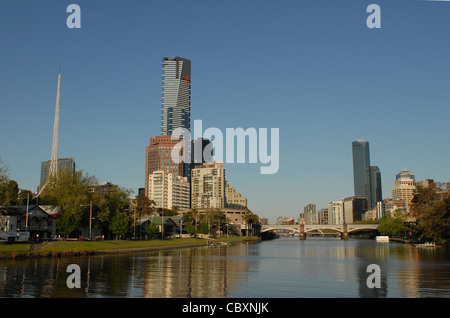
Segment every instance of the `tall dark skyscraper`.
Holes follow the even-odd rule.
[[[367,188],[368,194],[367,192],[368,208],[372,209],[377,206],[377,202],[382,201],[382,194],[381,177],[381,173],[378,167],[376,166],[370,166],[367,172],[367,174],[366,178],[368,187]]]
[[[370,159],[369,142],[364,140],[357,140],[352,143],[353,163],[354,187],[355,196],[367,198],[367,206],[369,210],[376,207],[377,202],[382,201],[381,174],[379,168],[376,166],[370,166]]]
[[[190,118],[191,96],[191,61],[187,59],[179,57],[171,58],[163,58],[162,102],[161,115],[161,135],[171,135],[176,128],[185,128],[190,130]]]
[[[363,196],[367,197],[366,186],[367,182],[366,181],[367,176],[367,172],[370,166],[370,161],[369,142],[362,140],[357,140],[352,143],[353,163],[354,189],[355,196]]]

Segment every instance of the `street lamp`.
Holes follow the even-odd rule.
[[[92,219],[96,219],[94,218],[92,218],[92,201],[90,201],[89,207],[90,207],[89,224],[89,240],[91,240],[92,234]],[[80,205],[81,207],[85,207],[89,205]]]
[[[180,219],[180,240],[182,237],[182,229],[184,221],[184,219],[182,216]]]

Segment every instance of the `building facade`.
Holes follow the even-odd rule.
[[[167,172],[172,173],[177,176],[184,176],[184,167],[183,163],[177,163],[172,160],[171,153],[175,146],[178,144],[179,140],[172,140],[170,136],[156,136],[150,139],[150,145],[146,147],[146,166],[145,191],[145,195],[148,196],[148,181],[149,175],[155,171],[163,171]]]
[[[367,198],[368,209],[376,208],[377,202],[382,201],[382,195],[381,174],[380,169],[376,166],[370,166],[370,157],[369,142],[364,140],[357,140],[352,143],[353,164],[354,186],[354,196]]]
[[[392,190],[392,197],[395,204],[398,208],[407,212],[409,211],[409,203],[411,199],[416,192],[415,179],[415,175],[411,172],[405,169],[397,174],[393,189]]]
[[[343,205],[343,201],[333,201],[328,204],[328,224],[332,225],[343,224],[344,219],[344,215],[343,213],[344,209]]]
[[[277,218],[276,223],[278,225],[291,225],[295,224],[295,219],[293,217],[285,216],[281,216]]]
[[[20,236],[29,238],[33,240],[38,239],[48,239],[56,237],[56,223],[57,215],[60,214],[60,209],[55,206],[50,206],[36,205],[34,206],[14,206],[0,207],[0,238],[2,238],[12,234],[16,239],[21,240]]]
[[[190,130],[191,94],[191,61],[187,59],[179,57],[165,57],[162,62],[163,67],[162,70],[162,97],[161,120],[161,135],[171,135],[176,128],[184,128]]]
[[[369,142],[364,140],[357,140],[352,143],[353,166],[354,186],[354,196],[366,196],[367,172],[370,166],[370,161]]]
[[[70,157],[72,158],[62,158],[57,160],[58,171],[62,171],[67,170],[72,171],[74,175],[76,166],[75,163],[74,158]],[[51,160],[49,160],[41,163],[41,167],[40,184],[39,188],[41,189],[44,185],[46,181],[48,176],[51,163]]]
[[[304,220],[305,224],[316,224],[316,205],[311,203],[304,207]]]
[[[358,197],[354,196],[352,197],[348,197],[343,199],[344,213],[344,219],[347,224],[351,224],[355,221],[361,221],[365,212],[368,210],[366,197]]]
[[[370,166],[367,172],[367,176],[366,178],[368,186],[367,189],[367,203],[368,209],[376,208],[378,202],[382,201],[382,195],[381,172],[377,166]]]
[[[328,225],[328,210],[327,208],[323,208],[318,211],[318,224],[324,225]]]
[[[185,210],[189,209],[190,203],[189,189],[190,187],[186,177],[179,176],[175,174],[165,171],[156,171],[149,174],[148,185],[148,198],[154,201],[157,208],[163,208],[172,209],[176,207],[180,210]]]
[[[191,208],[195,209],[206,208],[224,208],[226,203],[225,198],[225,171],[223,162],[217,163],[206,163],[196,167],[191,170]]]
[[[243,196],[238,192],[236,191],[234,187],[230,186],[225,177],[225,205],[227,208],[236,209],[243,209],[247,208],[247,198]]]

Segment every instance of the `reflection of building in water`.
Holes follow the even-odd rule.
[[[220,246],[200,248],[181,249],[176,251],[165,251],[148,257],[144,272],[143,292],[142,297],[151,298],[220,298],[227,297],[228,293],[233,290],[233,285],[238,284],[241,279],[246,277],[248,266],[244,258],[227,257],[228,253],[228,249],[233,249],[233,256],[247,255],[245,248],[247,244],[238,244],[233,246]]]

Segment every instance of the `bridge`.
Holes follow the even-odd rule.
[[[295,225],[262,225],[261,233],[272,231],[281,230],[288,230],[295,233],[296,231],[300,236],[300,240],[306,240],[306,233],[314,231],[318,231],[322,233],[322,230],[332,230],[341,233],[341,239],[348,239],[348,234],[355,231],[362,230],[378,230],[378,224],[345,224],[327,225],[323,225],[319,224],[307,225],[303,223]]]

